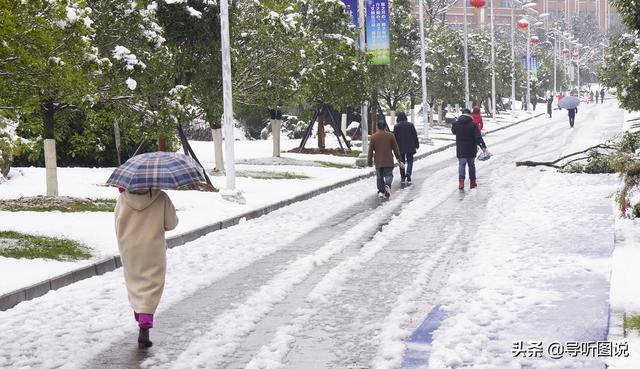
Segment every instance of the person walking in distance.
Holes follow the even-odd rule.
[[[604,101],[604,99],[605,91],[603,87],[600,92],[600,95],[601,99],[600,100],[602,104]]]
[[[531,97],[532,110],[535,111],[536,109],[537,101],[537,97],[534,93]]]
[[[574,127],[575,119],[575,117],[577,113],[577,107],[576,107],[572,109],[568,109],[568,113],[570,126],[572,128]]]
[[[547,104],[547,113],[549,116],[549,118],[552,118],[552,109],[553,99],[553,95],[549,94],[551,95],[547,96],[546,102]]]
[[[459,189],[464,189],[466,167],[469,167],[470,188],[477,188],[475,161],[477,150],[477,146],[481,146],[482,150],[486,150],[486,145],[478,128],[473,122],[469,109],[464,109],[463,113],[453,125],[451,131],[456,137],[456,155],[458,159],[459,169]]]
[[[477,125],[481,132],[483,128],[483,122],[479,106],[475,106],[471,115],[472,115],[473,122]]]
[[[599,102],[599,95],[600,95],[598,90],[597,89],[594,95],[595,95],[595,103],[598,104]]]
[[[413,163],[413,158],[416,151],[419,147],[419,142],[417,133],[413,123],[409,122],[405,113],[399,111],[396,124],[393,132],[400,151],[401,161],[406,165],[406,171],[402,167],[400,168],[401,182],[409,184],[411,183],[411,179]]]
[[[138,342],[139,348],[146,348],[152,346],[149,336],[149,329],[153,327],[154,315],[161,298],[165,284],[166,266],[166,248],[165,231],[174,229],[178,223],[175,207],[166,193],[160,190],[150,190],[129,192],[122,188],[114,211],[116,235],[124,272],[124,277],[130,304],[134,311],[134,318],[138,322],[139,330]]]
[[[391,193],[391,186],[393,179],[394,155],[399,163],[401,163],[401,157],[398,145],[394,136],[394,134],[385,130],[386,123],[382,119],[377,122],[377,132],[371,136],[368,149],[368,165],[372,167],[375,161],[377,181],[378,196],[389,198]]]

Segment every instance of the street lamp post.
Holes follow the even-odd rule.
[[[515,115],[515,77],[516,79],[515,70],[515,10],[515,3],[521,3],[517,0],[512,0],[511,15],[511,70],[512,68],[511,77],[511,114],[513,118]]]
[[[496,121],[496,94],[495,71],[495,49],[494,26],[494,7],[493,5],[495,0],[491,0],[490,10],[491,24],[491,59],[492,81],[492,122],[495,123]]]
[[[365,167],[367,165],[368,145],[368,135],[369,131],[368,124],[368,108],[366,100],[362,103],[361,112],[361,131],[362,151],[358,160],[356,161],[358,165]],[[363,53],[366,52],[365,20],[365,0],[359,0],[358,6],[359,32],[359,39],[360,49]]]
[[[470,100],[469,76],[468,65],[468,47],[467,24],[467,0],[463,0],[463,8],[464,20],[463,29],[464,51],[464,59],[465,81],[465,108],[470,108],[469,100]]]
[[[558,38],[554,30],[554,43],[553,47],[554,63],[554,69],[553,82],[554,80],[553,89],[553,94],[552,98],[556,96],[557,92],[557,48]]]
[[[222,59],[223,93],[224,115],[225,143],[226,163],[225,167],[226,183],[226,190],[235,192],[235,164],[234,141],[234,126],[233,122],[232,93],[230,46],[228,6],[228,0],[220,0],[221,37]]]
[[[530,58],[530,44],[531,46],[530,38],[531,40],[530,32],[531,26],[530,24],[527,28],[527,40],[526,59],[527,73],[526,96],[526,108],[525,110],[530,113],[532,113],[529,108],[530,98],[530,71],[531,67]]]
[[[424,23],[423,0],[419,0],[419,6],[420,39],[421,43],[421,65],[422,101],[423,123],[424,130],[423,143],[429,144],[433,144],[433,142],[429,136],[429,116],[432,112],[428,103],[427,92],[426,69],[426,49],[425,44]]]

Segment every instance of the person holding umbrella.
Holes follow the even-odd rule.
[[[568,114],[570,127],[573,128],[574,126],[575,121],[575,117],[577,113],[577,107],[572,108],[568,109]]]
[[[169,197],[162,189],[194,188],[205,179],[196,162],[186,155],[161,152],[155,152],[132,157],[113,172],[106,184],[119,187],[120,193],[115,209],[115,228],[129,301],[139,328],[138,342],[139,348],[147,348],[152,346],[148,330],[154,326],[154,315],[160,301],[164,289],[166,270],[166,245],[165,232],[174,229],[178,223],[175,207]]]
[[[559,106],[568,110],[569,122],[571,128],[575,127],[574,126],[575,120],[575,116],[577,113],[577,108],[580,103],[580,99],[576,96],[567,96],[560,101]]]

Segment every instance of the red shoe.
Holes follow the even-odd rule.
[[[463,190],[464,188],[464,179],[460,179],[459,182],[459,184],[458,189]]]
[[[471,180],[470,183],[470,188],[472,188],[472,189],[477,187],[477,185],[476,180]]]

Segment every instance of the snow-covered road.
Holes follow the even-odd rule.
[[[612,195],[618,182],[616,176],[570,175],[513,166],[517,159],[547,160],[593,145],[620,132],[623,114],[610,101],[602,105],[587,105],[580,109],[574,130],[569,128],[565,110],[550,119],[544,116],[484,138],[495,157],[478,165],[478,190],[457,191],[457,162],[451,149],[416,163],[413,186],[402,189],[396,184],[389,202],[376,199],[373,180],[363,181],[196,240],[186,247],[170,250],[167,285],[152,337],[155,345],[146,352],[137,351],[136,330],[126,298],[121,271],[86,280],[0,313],[0,367],[65,368],[355,368],[602,368],[603,359],[575,358],[512,358],[513,341],[589,341],[607,338],[609,257],[613,243]],[[406,340],[435,306],[444,312],[429,341],[412,343],[412,362],[405,361]]]

